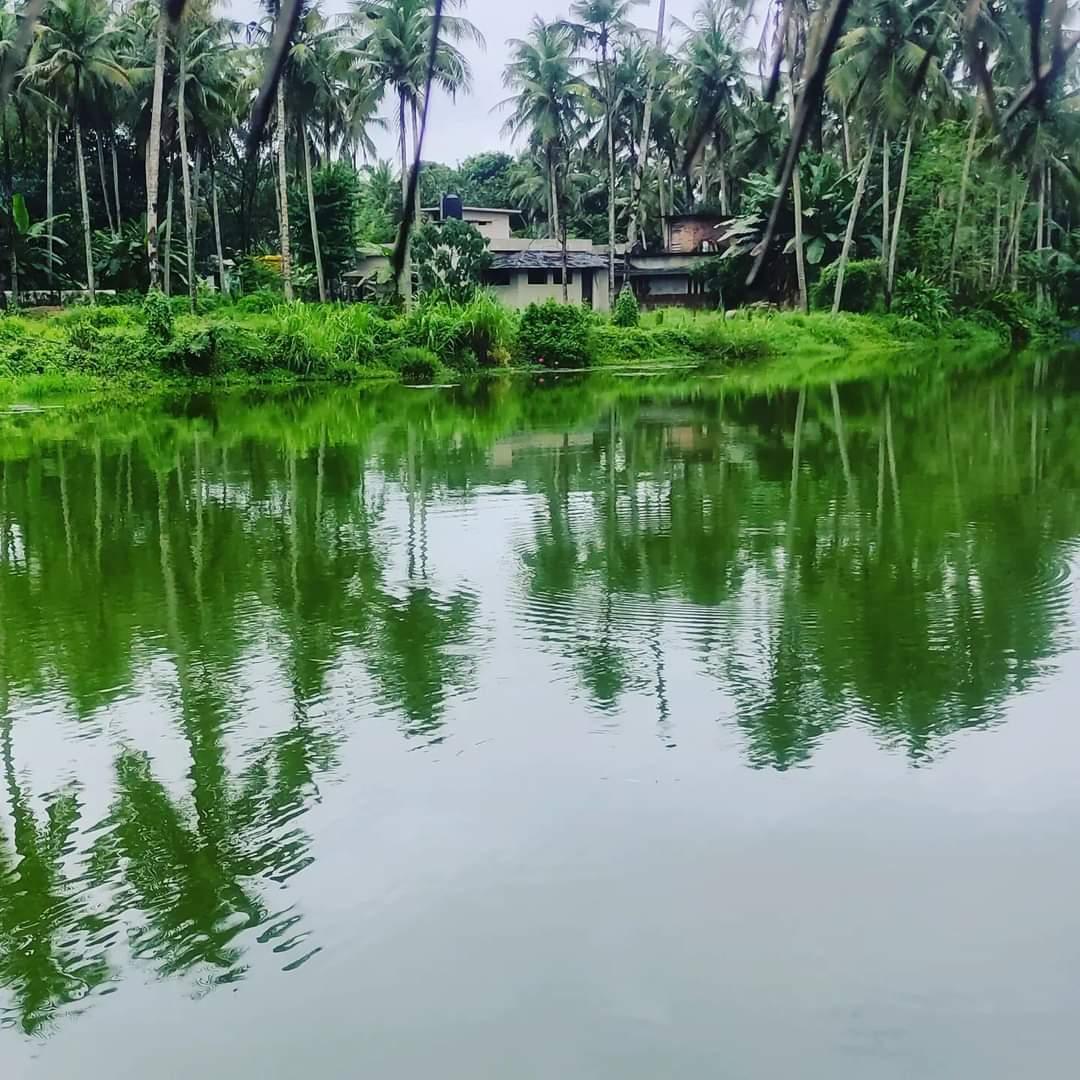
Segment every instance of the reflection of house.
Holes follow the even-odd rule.
[[[561,245],[557,240],[513,237],[513,228],[524,221],[519,210],[463,206],[458,196],[446,195],[438,208],[423,208],[422,213],[427,220],[443,221],[454,217],[474,225],[487,240],[492,261],[483,281],[505,305],[521,309],[531,303],[563,298],[563,265]],[[570,303],[583,303],[603,312],[610,308],[606,257],[588,240],[568,239],[567,244],[567,295]],[[391,278],[388,253],[378,248],[361,251],[356,269],[344,275],[347,282],[361,292]]]
[[[495,443],[491,452],[491,463],[497,467],[511,467],[515,457],[523,452],[565,450],[571,447],[577,448],[592,447],[594,439],[592,430],[579,432],[531,432],[502,438]]]
[[[728,219],[718,214],[703,212],[668,216],[663,219],[664,250],[633,254],[626,260],[618,260],[619,279],[628,279],[641,304],[646,307],[670,306],[711,307],[718,303],[718,295],[705,291],[704,286],[695,278],[694,271],[704,260],[718,255],[721,250],[719,236]]]

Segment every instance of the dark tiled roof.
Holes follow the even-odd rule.
[[[490,269],[501,270],[560,269],[563,264],[563,257],[560,251],[536,250],[497,254],[493,255]],[[567,252],[566,264],[569,269],[599,269],[607,266],[607,260],[599,255],[581,252]]]

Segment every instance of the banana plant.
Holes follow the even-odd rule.
[[[20,298],[20,277],[26,274],[45,276],[62,264],[63,260],[55,251],[50,249],[48,240],[51,226],[53,246],[65,246],[65,242],[55,234],[57,224],[65,219],[66,214],[33,222],[23,195],[17,192],[12,195],[10,206],[5,212],[13,226],[11,233],[13,245],[10,255],[12,305],[18,306]]]

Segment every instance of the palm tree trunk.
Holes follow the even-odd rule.
[[[869,171],[876,144],[876,130],[871,133],[860,171],[852,204],[842,248],[838,261],[838,267],[832,309],[834,315],[839,312],[842,298],[843,284],[850,250]]]
[[[402,187],[401,216],[404,223],[409,192],[409,167],[408,163],[406,97],[404,89],[399,88],[398,97],[399,145],[401,168],[401,183]],[[411,307],[412,301],[411,237],[405,234],[402,238],[404,246],[402,267],[398,286],[401,300],[407,312]]]
[[[550,204],[549,231],[552,239],[558,239],[560,235],[557,171],[557,167],[553,148],[549,145],[546,149],[546,153],[549,183],[549,200]]]
[[[193,227],[195,251],[197,256],[199,239],[198,235],[202,172],[202,151],[200,146],[196,145],[193,157],[192,188]]]
[[[850,171],[853,165],[852,146],[847,109],[846,107],[841,109],[845,170]]]
[[[1016,293],[1020,292],[1020,228],[1024,220],[1024,203],[1027,198],[1027,184],[1016,201],[1016,215],[1013,221],[1012,237],[1010,243],[1012,250],[1012,291]]]
[[[303,143],[308,207],[320,302],[325,303],[327,299],[326,287],[318,231],[314,191],[313,186],[309,142],[306,131],[301,124],[300,136]]]
[[[569,304],[569,287],[568,246],[566,213],[562,213],[561,218],[561,227],[560,231],[561,251],[562,286],[562,299],[564,304]],[[591,271],[586,268],[581,271],[583,274]],[[557,195],[561,193],[557,186]],[[565,168],[569,168],[568,162]]]
[[[174,171],[170,160],[169,165],[169,172],[166,207],[164,258],[164,268],[163,275],[164,291],[167,296],[171,295],[173,215],[174,191]]]
[[[55,281],[54,264],[54,188],[55,154],[56,146],[54,138],[54,130],[56,126],[51,109],[47,113],[47,147],[46,180],[47,253],[48,263],[48,280],[50,291],[53,289]]]
[[[1053,193],[1052,172],[1048,161],[1045,168],[1046,192],[1046,215],[1044,249],[1053,249]]]
[[[615,294],[615,264],[616,218],[615,196],[616,192],[615,169],[614,107],[611,91],[611,73],[608,60],[606,38],[603,47],[604,88],[606,115],[607,165],[608,169],[608,237],[609,241],[608,262],[609,296],[613,301]]]
[[[189,302],[191,313],[195,314],[197,298],[197,283],[195,275],[195,254],[191,180],[189,162],[186,117],[186,99],[185,88],[187,72],[186,63],[187,42],[184,34],[178,44],[180,55],[180,68],[178,81],[177,102],[178,132],[180,144],[180,153],[185,224],[186,256]]]
[[[279,226],[281,253],[281,265],[285,300],[291,303],[294,299],[294,292],[292,280],[287,189],[286,148],[285,144],[286,120],[284,96],[284,80],[280,80],[278,85],[276,98],[277,118],[275,137],[278,176],[277,182],[280,194],[279,211]]]
[[[114,202],[116,209],[116,221],[117,235],[120,235],[122,224],[122,213],[121,209],[118,161],[115,138],[109,140],[110,142]]]
[[[161,271],[159,249],[158,220],[158,208],[162,113],[166,46],[169,20],[165,0],[160,0],[155,49],[155,60],[150,129],[146,147],[146,180],[147,208],[146,219],[150,288],[154,289],[159,287]]]
[[[979,104],[976,98],[969,130],[969,137],[966,146],[958,197],[957,215],[955,224],[950,262],[950,290],[956,294],[956,268],[958,256],[967,189],[976,140]]]
[[[1045,170],[1040,166],[1039,173],[1039,187],[1037,205],[1037,227],[1035,237],[1034,251],[1038,254],[1043,250],[1043,242],[1046,198]],[[1041,277],[1036,286],[1036,301],[1039,308],[1043,307],[1045,303],[1045,292]]]
[[[215,238],[215,245],[217,257],[221,294],[224,298],[229,296],[228,282],[224,262],[216,180],[216,173],[214,157],[210,156],[210,174],[212,209]]]
[[[798,289],[799,293],[799,307],[802,312],[809,312],[808,291],[803,232],[803,206],[799,163],[797,159],[792,175],[792,185],[795,237],[795,253]],[[793,71],[789,79],[789,105],[791,121],[794,122],[796,107],[794,79]]]
[[[627,239],[627,247],[628,253],[633,251],[637,244],[641,211],[642,190],[647,162],[659,59],[662,52],[666,18],[666,0],[660,0],[656,38],[652,56],[644,109],[641,138],[636,166],[632,179],[632,190]]]
[[[882,229],[881,252],[881,270],[883,283],[887,284],[887,274],[890,228],[890,200],[891,196],[890,171],[890,150],[888,130],[884,129],[882,133]]]
[[[993,235],[992,267],[991,272],[991,288],[996,288],[999,279],[1001,256],[1001,219],[1002,205],[1000,188],[996,193],[996,202]]]
[[[17,248],[17,227],[15,219],[13,165],[11,153],[11,142],[9,138],[6,113],[0,111],[0,137],[4,152],[4,169],[3,184],[0,188],[0,196],[7,196],[7,209],[9,252],[9,269],[11,281],[12,306],[17,307],[19,303]],[[4,299],[0,293],[0,302]]]
[[[106,211],[109,231],[112,235],[116,236],[118,231],[114,221],[106,177],[103,148],[101,142],[101,135],[99,131],[95,136],[97,160],[102,193]]]
[[[77,110],[75,110],[74,121],[75,147],[81,206],[88,292],[91,305],[96,304],[96,299],[88,197],[85,162],[82,146],[81,127]]]
[[[411,104],[413,143],[413,155],[417,173],[417,181],[414,198],[413,216],[414,228],[418,227],[421,219],[421,204],[420,175],[422,170],[421,121],[417,103],[415,99]],[[411,250],[412,231],[410,229],[409,241]]]
[[[900,228],[906,195],[916,121],[910,120],[905,144],[890,246],[888,272],[886,282],[886,303],[891,305],[891,299],[894,289]]]

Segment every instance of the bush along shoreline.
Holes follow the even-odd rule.
[[[58,389],[213,379],[225,382],[339,381],[389,378],[424,384],[497,370],[734,365],[798,355],[823,357],[938,346],[955,350],[1006,344],[1023,331],[1006,305],[978,317],[932,320],[870,313],[808,314],[751,308],[725,315],[670,309],[642,315],[631,293],[621,295],[610,318],[550,300],[515,314],[481,291],[467,302],[427,301],[406,315],[390,307],[365,304],[285,304],[268,294],[253,294],[234,303],[207,301],[198,315],[188,314],[186,303],[152,291],[141,304],[73,308],[59,313],[0,316],[0,381],[37,384]]]

